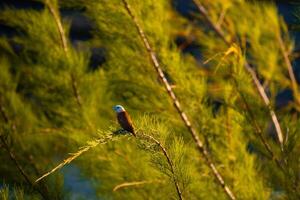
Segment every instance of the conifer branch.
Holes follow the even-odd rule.
[[[2,106],[1,97],[0,98],[0,112],[2,116],[3,120],[4,118],[5,123],[8,123],[9,121],[9,120],[5,112],[5,108]]]
[[[245,67],[246,69],[250,74],[254,83],[255,83],[257,90],[258,88],[259,93],[265,104],[267,109],[269,110],[269,114],[271,115],[271,118],[277,134],[277,138],[280,144],[281,150],[283,150],[283,135],[279,121],[274,110],[271,106],[270,101],[264,89],[264,88],[257,77],[255,72],[247,62],[245,62]]]
[[[254,112],[252,110],[243,93],[239,90],[237,80],[233,77],[234,82],[237,90],[243,101],[247,111],[252,124],[253,124],[254,129],[256,134],[260,139],[268,153],[271,159],[274,160],[279,169],[283,171],[284,173],[284,169],[280,162],[271,148],[271,147],[268,142],[264,138],[262,130],[255,118]]]
[[[50,2],[49,0],[45,0],[45,3],[46,5],[53,17],[60,35],[61,43],[63,49],[66,54],[68,53],[68,49],[67,40],[66,38],[64,29],[62,24],[61,21],[60,17],[57,11],[54,7]]]
[[[279,44],[281,52],[283,56],[285,64],[287,68],[288,72],[291,82],[292,90],[294,94],[294,99],[297,105],[300,106],[300,98],[299,94],[297,81],[295,77],[295,75],[293,71],[293,67],[289,58],[289,53],[287,51],[281,36],[280,34],[281,33],[277,34]]]
[[[171,160],[169,155],[168,155],[167,151],[161,143],[153,137],[149,135],[144,134],[140,134],[140,135],[145,137],[148,138],[154,142],[159,146],[162,151],[164,155],[167,160],[167,162],[170,168],[170,170],[172,174],[173,180],[176,188],[177,194],[180,200],[183,200],[182,193],[179,187],[179,183],[178,182],[175,174],[174,165]]]
[[[251,76],[252,80],[254,83],[262,99],[268,110],[275,128],[277,135],[278,140],[280,144],[282,151],[283,149],[283,135],[280,124],[276,115],[275,111],[271,107],[270,101],[267,95],[254,70],[247,61],[245,61],[244,66],[246,70]],[[231,46],[231,41],[228,40],[225,36],[220,27],[219,27],[215,24],[214,23],[209,16],[207,11],[205,7],[203,6],[199,0],[193,0],[199,11],[204,17],[208,23],[211,27],[216,33],[224,42],[227,46]]]
[[[50,12],[53,17],[57,27],[61,41],[61,44],[62,48],[64,51],[67,58],[68,60],[69,58],[69,50],[67,40],[63,26],[59,15],[58,12],[50,2],[50,0],[45,0],[45,3]],[[73,73],[71,73],[71,82],[73,93],[74,96],[79,107],[82,107],[81,98],[79,94],[78,89],[77,83],[75,77]]]
[[[14,154],[11,150],[9,146],[6,142],[3,136],[4,135],[0,135],[0,139],[2,144],[2,146],[7,152],[11,160],[15,165],[19,171],[22,176],[23,176],[25,180],[28,184],[33,186],[33,184],[30,179],[28,175],[25,172],[17,160]]]
[[[46,200],[50,200],[47,194],[48,193],[48,189],[47,188],[44,184],[42,185],[44,188],[45,192],[43,191],[32,182],[30,178],[26,173],[20,164],[15,155],[12,151],[2,135],[0,135],[1,145],[7,152],[9,156],[9,157],[16,167],[27,183],[34,189]]]
[[[198,135],[192,125],[187,116],[183,111],[179,102],[172,88],[168,82],[155,54],[155,53],[152,49],[148,40],[143,30],[139,24],[137,19],[132,12],[127,0],[122,0],[124,4],[124,6],[127,12],[131,18],[146,49],[150,57],[153,66],[158,74],[158,75],[160,79],[163,83],[165,87],[168,94],[172,100],[175,107],[183,122],[191,134],[195,142],[198,149],[202,155],[205,159],[207,165],[209,166],[218,182],[222,187],[229,198],[233,200],[236,199],[235,196],[229,188],[225,183],[223,178],[221,175],[218,171],[211,159],[208,152],[204,146]]]
[[[46,177],[60,169],[66,165],[70,163],[84,153],[88,151],[93,148],[94,148],[100,144],[104,144],[113,139],[113,134],[110,134],[102,138],[87,142],[87,145],[82,147],[80,147],[78,151],[74,153],[70,153],[71,156],[65,159],[55,167],[46,173],[42,175],[42,176],[35,180],[35,184],[36,183],[40,181]]]
[[[47,195],[38,187],[36,187],[24,170],[16,158],[14,154],[11,150],[9,146],[6,142],[3,136],[1,134],[0,136],[0,141],[1,139],[2,146],[7,152],[11,160],[14,164],[27,183],[34,189],[45,199],[49,199]]]
[[[0,147],[3,147],[8,154],[10,159],[14,164],[27,183],[34,189],[45,199],[49,199],[47,194],[48,194],[47,188],[42,185],[45,189],[46,193],[45,193],[39,188],[34,185],[30,178],[26,173],[20,164],[15,155],[7,143],[4,137],[4,135],[0,134],[0,138],[1,144],[0,142]],[[3,105],[2,104],[1,97],[0,99],[0,111],[5,123],[8,124],[9,124],[11,120],[8,117],[5,112],[5,109]],[[15,131],[16,127],[14,123],[12,123],[11,127],[12,131]]]
[[[163,181],[157,180],[152,180],[148,181],[140,181],[126,182],[116,185],[113,189],[114,193],[115,192],[118,190],[122,188],[134,186],[137,186],[145,184],[157,183],[161,183]]]
[[[3,105],[2,99],[1,96],[2,95],[0,92],[0,112],[3,119],[6,124],[10,124],[11,125],[11,129],[14,131],[16,130],[16,126],[15,123],[11,122],[13,120],[10,120],[6,113],[5,108]]]
[[[39,188],[34,185],[30,178],[26,173],[20,164],[15,155],[7,143],[5,139],[3,134],[0,134],[1,147],[3,147],[7,153],[8,153],[9,157],[16,167],[27,183],[34,189],[45,199],[49,199],[47,195]],[[7,115],[6,116],[4,105],[3,107],[1,100],[0,103],[0,108],[1,114],[6,124],[8,124],[10,121]],[[13,131],[15,127],[14,125],[13,125],[12,126]]]
[[[205,19],[208,23],[209,25],[215,32],[223,41],[225,43],[229,46],[231,45],[231,41],[228,41],[228,40],[225,36],[224,32],[222,31],[221,26],[219,26],[213,22],[209,16],[207,11],[205,7],[203,6],[199,0],[193,0],[194,3],[201,14]]]
[[[77,83],[73,73],[71,75],[71,80],[73,93],[75,97],[77,103],[80,108],[82,107],[81,98],[81,96],[79,95]]]

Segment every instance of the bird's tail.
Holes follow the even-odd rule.
[[[136,133],[135,130],[131,130],[133,131],[130,133],[132,133],[134,137],[136,137]]]

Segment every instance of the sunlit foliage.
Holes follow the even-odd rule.
[[[44,7],[38,10],[7,7],[0,12],[0,22],[17,30],[14,35],[0,37],[0,158],[3,162],[0,166],[1,187],[0,197],[4,199],[19,198],[69,199],[77,191],[69,191],[64,187],[65,175],[60,169],[70,163],[80,170],[80,177],[90,183],[98,199],[179,199],[177,185],[184,199],[228,199],[210,170],[176,111],[153,67],[151,61],[135,27],[121,0],[70,0],[64,1],[40,0]],[[223,32],[230,45],[226,44],[211,27],[205,18],[195,9],[187,18],[176,12],[173,1],[137,0],[128,0],[139,23],[145,32],[174,91],[209,153],[213,161],[226,183],[238,199],[298,199],[300,194],[299,175],[299,127],[297,93],[292,84],[281,47],[280,39],[285,44],[284,49],[289,53],[294,47],[287,28],[272,3],[253,3],[242,0],[230,0],[200,1],[208,11],[207,15]],[[60,13],[61,9],[76,10],[89,19],[92,25],[92,37],[85,41],[73,41],[69,40],[71,21]],[[268,108],[262,101],[252,80],[244,66],[247,61],[255,70],[271,101],[271,107],[275,110],[285,137],[282,151],[278,143]],[[116,132],[119,128],[112,105],[122,104],[132,117],[138,137]],[[277,93],[289,89],[295,93],[292,103],[279,108],[276,103]],[[105,62],[91,69],[92,48],[101,47],[105,56]],[[200,58],[185,51],[192,42],[201,54]],[[60,164],[61,166],[37,183],[36,179]],[[259,135],[260,133],[271,149],[274,157],[270,155]],[[175,42],[178,37],[184,37],[187,44],[180,45]]]

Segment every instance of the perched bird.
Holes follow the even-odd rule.
[[[119,123],[123,129],[131,133],[136,137],[136,136],[132,122],[132,121],[129,115],[124,108],[120,105],[117,105],[113,107],[113,108],[117,114],[117,118]]]

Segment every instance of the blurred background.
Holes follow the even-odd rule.
[[[63,5],[59,10],[62,20],[68,22],[70,26],[67,33],[67,36],[73,48],[83,52],[88,55],[89,60],[81,62],[87,62],[89,72],[93,72],[104,66],[108,60],[107,55],[107,50],[102,43],[95,42],[93,36],[97,26],[94,21],[90,19],[84,14],[85,10],[80,5],[76,7],[67,6],[71,1],[61,1]],[[287,25],[289,34],[294,41],[294,49],[291,56],[295,76],[298,83],[300,83],[300,5],[298,1],[279,0],[277,1],[272,1],[276,6],[278,10],[278,14],[282,16]],[[68,199],[99,199],[96,189],[93,186],[93,184],[102,184],[101,181],[85,178],[81,174],[81,169],[75,165],[71,164],[62,169],[60,172],[64,174],[62,183],[64,190],[68,192]],[[175,36],[173,41],[180,50],[182,54],[192,56],[198,63],[203,63],[205,59],[201,51],[201,44],[195,39],[187,37],[184,34]],[[39,11],[45,8],[43,2],[26,0],[0,0],[0,14],[7,8],[19,10],[27,10],[31,9]],[[193,22],[197,9],[191,0],[175,0],[171,2],[175,11],[186,20]],[[287,88],[279,91],[275,98],[275,109],[283,109],[293,101],[293,93],[291,89]],[[0,37],[12,38],[23,31],[10,26],[0,18]],[[13,40],[9,41],[13,51],[17,54],[23,51],[23,46]],[[250,0],[257,4],[262,4],[269,1],[256,0],[258,1]],[[58,163],[63,157],[59,156],[53,159]],[[0,173],[0,182],[4,175]],[[217,107],[219,102],[216,101],[214,106]],[[169,81],[172,82],[172,76],[169,76]],[[34,100],[38,104],[40,103],[38,99]],[[60,119],[55,119],[59,125]],[[291,113],[298,112],[292,109]],[[51,118],[51,112],[47,117]],[[44,169],[50,167],[44,165]],[[18,88],[21,92],[23,88]],[[29,93],[23,95],[33,95]],[[248,149],[252,149],[251,144]],[[105,122],[106,125],[111,122]],[[41,151],[44,151],[41,146]],[[2,183],[2,187],[5,183],[5,182]]]

